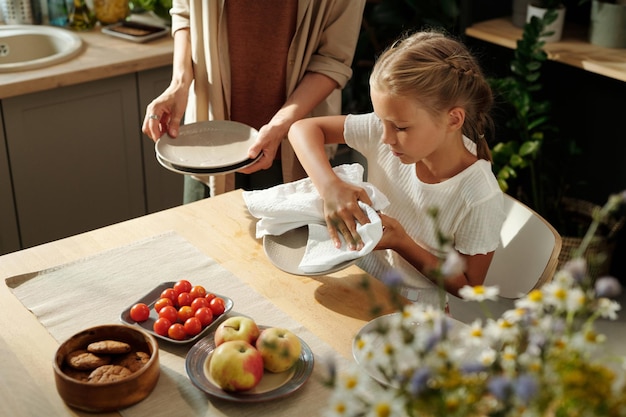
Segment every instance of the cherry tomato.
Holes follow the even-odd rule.
[[[136,322],[142,322],[147,320],[150,314],[150,310],[148,306],[144,303],[137,303],[131,307],[130,312],[130,318]]]
[[[173,302],[171,299],[167,298],[159,298],[155,303],[154,308],[157,313],[165,306],[173,306]]]
[[[185,332],[183,324],[179,323],[174,323],[168,328],[167,335],[171,338],[175,340],[182,340],[186,338],[187,336],[186,332]]]
[[[194,336],[200,333],[201,332],[203,327],[199,319],[195,317],[190,317],[185,321],[184,326],[184,330],[186,334],[190,336]]]
[[[199,308],[204,307],[209,307],[209,302],[206,298],[200,297],[194,299],[191,304],[191,307],[194,312],[198,310]]]
[[[177,320],[178,316],[178,312],[176,308],[172,306],[164,306],[158,313],[159,317],[162,317],[168,319],[171,323],[175,323]]]
[[[182,323],[183,323],[189,318],[194,316],[194,312],[190,306],[182,306],[178,311],[178,321]]]
[[[208,307],[202,307],[195,311],[195,317],[199,319],[201,323],[202,327],[207,326],[213,322],[213,314],[210,308]]]
[[[209,302],[209,307],[211,310],[214,316],[218,316],[225,312],[225,304],[223,299],[219,297],[216,297]]]
[[[193,300],[194,299],[207,296],[206,295],[206,291],[204,287],[200,285],[197,285],[192,288],[190,292],[189,292]]]
[[[171,321],[165,318],[161,317],[154,322],[153,327],[153,329],[157,335],[166,336],[168,335],[168,331],[171,325]]]
[[[160,296],[160,298],[169,298],[173,303],[174,305],[177,301],[177,295],[173,288],[168,288],[163,290]]]
[[[175,291],[177,295],[181,293],[188,292],[190,292],[192,288],[192,284],[187,280],[182,279],[182,280],[177,281],[173,286],[173,290]]]
[[[216,298],[216,295],[213,293],[207,293],[205,297],[208,301],[210,301],[215,298]]]
[[[184,292],[179,294],[177,299],[178,305],[179,307],[186,306],[190,306],[193,299],[192,298],[189,292]]]

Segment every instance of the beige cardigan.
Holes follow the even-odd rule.
[[[307,71],[321,73],[336,81],[340,88],[344,87],[352,74],[351,65],[360,29],[365,0],[298,0],[298,13],[296,31],[289,52],[287,75],[287,97],[293,92]],[[172,34],[183,28],[190,28],[194,78],[185,115],[185,123],[207,120],[229,120],[230,79],[226,19],[223,13],[224,0],[173,0],[172,14]],[[294,180],[301,168],[288,141],[284,139],[282,147],[283,180],[287,182]],[[312,112],[311,116],[341,114],[341,90],[337,89]],[[217,194],[234,189],[234,175],[211,176],[211,192]]]

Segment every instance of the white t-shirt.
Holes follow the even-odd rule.
[[[481,159],[454,177],[437,184],[422,183],[415,173],[415,164],[403,164],[381,140],[383,130],[381,122],[374,113],[360,115],[348,115],[344,127],[344,136],[347,145],[361,153],[367,160],[367,181],[377,187],[388,197],[390,204],[384,213],[397,220],[414,240],[432,253],[436,253],[440,250],[436,237],[434,220],[428,214],[428,210],[435,207],[439,209],[438,221],[441,232],[454,240],[453,246],[458,252],[469,255],[484,254],[493,251],[498,247],[501,227],[505,217],[502,192],[492,171],[490,162]],[[359,262],[359,266],[375,277],[382,278],[392,270],[399,272],[406,280],[417,287],[430,287],[432,283],[393,250],[373,251]]]

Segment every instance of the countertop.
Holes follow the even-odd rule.
[[[17,96],[116,76],[171,65],[173,54],[173,39],[167,35],[158,39],[143,43],[137,43],[113,37],[102,33],[99,26],[88,32],[76,32],[84,40],[83,51],[76,57],[68,61],[44,68],[17,72],[0,74],[0,99]]]

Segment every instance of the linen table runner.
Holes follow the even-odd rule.
[[[204,254],[178,234],[170,232],[55,268],[8,278],[7,283],[17,298],[30,310],[57,341],[61,342],[82,329],[103,324],[120,323],[121,312],[163,282],[187,279],[195,285],[202,285],[209,291],[230,297],[235,302],[231,315],[239,313],[253,317],[258,324],[286,327],[302,338],[311,348],[315,357],[313,374],[307,383],[296,392],[284,398],[268,402],[249,404],[236,403],[209,397],[192,384],[185,371],[185,355],[192,345],[177,345],[159,340],[161,373],[157,386],[145,400],[119,412],[125,417],[186,416],[316,416],[331,392],[319,382],[325,374],[323,360],[333,357],[339,364],[348,362],[330,347],[231,273]]]

